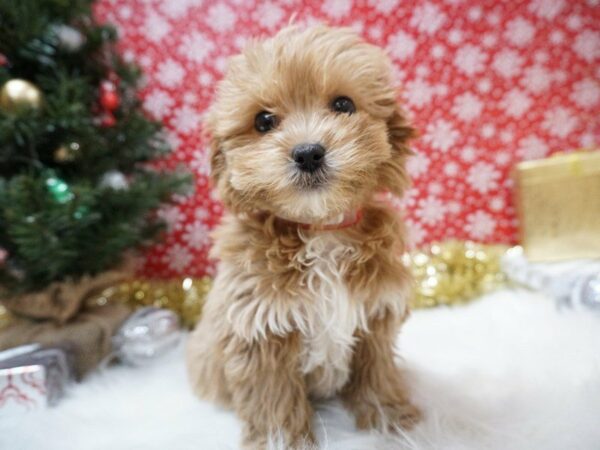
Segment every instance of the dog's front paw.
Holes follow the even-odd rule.
[[[298,450],[316,450],[318,446],[313,434],[311,430],[306,430],[300,433],[291,433],[290,430],[280,429],[278,431],[269,433],[261,433],[250,427],[246,427],[243,434],[242,445],[243,450],[270,450],[275,449]]]
[[[405,430],[411,430],[422,418],[422,413],[418,408],[408,401],[393,403],[385,403],[369,401],[363,401],[352,405],[351,408],[356,420],[356,426],[360,429],[377,429],[381,431],[391,432],[395,432],[400,429]]]

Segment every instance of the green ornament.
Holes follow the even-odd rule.
[[[86,206],[81,205],[77,208],[73,214],[73,217],[78,220],[82,219],[89,214],[89,208]]]
[[[63,204],[70,202],[74,197],[74,195],[69,186],[65,181],[55,176],[51,176],[46,179],[46,185],[51,195],[56,202]]]

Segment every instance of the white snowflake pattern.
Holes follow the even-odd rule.
[[[186,218],[179,208],[179,207],[172,205],[168,205],[160,208],[157,212],[157,216],[165,222],[168,231],[171,231],[182,228],[182,221]]]
[[[443,45],[437,44],[438,45],[434,45],[431,51],[431,54],[433,58],[438,59],[442,58],[446,53],[446,49]]]
[[[180,51],[180,53],[191,61],[198,63],[203,63],[205,60],[214,49],[215,45],[212,40],[202,33],[198,31],[196,31],[184,36],[178,50]]]
[[[549,150],[547,144],[543,140],[538,137],[534,135],[531,135],[522,139],[518,143],[518,148],[517,152],[520,157],[525,160],[530,160],[543,158],[547,155]]]
[[[536,51],[534,55],[534,61],[539,64],[543,64],[548,62],[549,58],[549,56],[547,52],[543,51]]]
[[[209,149],[198,149],[193,152],[192,159],[190,163],[191,168],[197,173],[201,175],[208,176],[211,170],[209,154]]]
[[[575,31],[580,29],[582,27],[583,23],[581,16],[577,15],[572,15],[567,18],[566,23],[568,28]]]
[[[384,14],[388,14],[392,12],[398,5],[400,0],[369,0],[369,4],[373,7],[378,11]]]
[[[481,8],[481,7],[476,6],[471,8],[470,8],[467,13],[467,17],[472,21],[478,21],[481,19],[483,12]]]
[[[484,162],[478,162],[469,169],[467,176],[467,182],[478,192],[484,194],[488,193],[490,191],[498,188],[498,180],[500,177],[500,173],[491,164]]]
[[[565,37],[565,33],[560,30],[554,30],[550,33],[549,38],[550,42],[556,45],[560,44],[564,41]]]
[[[183,67],[176,61],[172,59],[168,59],[158,64],[156,76],[160,83],[166,87],[173,87],[181,82],[185,74]]]
[[[590,63],[599,58],[600,58],[600,33],[595,32],[588,30],[586,30],[577,36],[573,48],[580,57],[589,63]]]
[[[451,161],[444,164],[444,174],[450,177],[454,177],[458,175],[460,167],[459,166],[456,162]]]
[[[390,37],[387,48],[391,56],[399,60],[405,60],[414,54],[416,47],[416,41],[408,34],[402,31],[399,31]]]
[[[133,12],[132,8],[126,5],[123,5],[122,7],[117,10],[117,13],[120,19],[128,20],[131,17]]]
[[[462,72],[469,76],[475,75],[483,70],[487,55],[481,51],[479,47],[471,44],[467,44],[460,48],[456,53],[454,61],[455,66]]]
[[[431,182],[428,187],[428,192],[433,195],[440,195],[444,190],[444,188],[442,184],[438,182]]]
[[[146,17],[144,22],[144,26],[142,27],[144,34],[148,40],[155,42],[159,42],[163,40],[171,31],[171,25],[163,17],[158,14],[150,12]]]
[[[494,231],[496,227],[496,223],[491,215],[483,211],[477,211],[467,216],[467,223],[465,228],[469,233],[471,238],[479,240],[489,237]]]
[[[383,29],[379,26],[373,26],[369,28],[367,32],[369,37],[374,40],[376,40],[380,39],[383,35]]]
[[[195,211],[194,214],[195,219],[201,221],[206,222],[209,218],[210,216],[207,210],[200,208]]]
[[[437,5],[429,2],[425,2],[416,7],[410,21],[410,25],[416,28],[420,33],[433,34],[443,25],[446,20],[446,15],[441,11]]]
[[[580,142],[580,146],[583,148],[593,147],[597,147],[598,141],[597,135],[595,133],[589,132],[591,133],[585,133],[581,135]]]
[[[494,160],[498,166],[504,166],[508,164],[512,159],[511,154],[505,151],[500,151],[495,155]]]
[[[530,97],[524,92],[518,88],[513,88],[505,94],[500,104],[500,105],[505,111],[507,115],[512,117],[517,118],[521,117],[532,105],[532,101]]]
[[[510,130],[505,129],[501,131],[499,135],[500,139],[504,144],[508,144],[512,142],[514,138],[514,133]]]
[[[419,246],[424,241],[426,236],[426,232],[422,225],[418,222],[408,219],[406,222],[406,227],[408,234],[408,242],[411,247]]]
[[[490,123],[486,123],[481,126],[481,131],[480,129],[481,136],[487,139],[491,138],[496,133],[496,129],[494,125]]]
[[[460,29],[454,28],[448,32],[447,39],[449,43],[456,45],[460,44],[463,40],[463,33]]]
[[[413,187],[407,189],[404,194],[400,202],[400,208],[411,207],[415,206],[418,195],[419,197],[419,192],[417,188]]]
[[[483,46],[487,48],[491,48],[495,46],[497,44],[498,40],[497,36],[493,34],[489,33],[488,33],[483,36],[482,42]]]
[[[496,212],[500,211],[505,208],[505,202],[503,198],[499,197],[494,197],[490,202],[489,206],[492,211],[496,211]]]
[[[574,130],[578,123],[578,119],[570,109],[560,106],[547,111],[544,115],[544,119],[542,123],[542,128],[546,130],[550,135],[562,138],[564,138]]]
[[[200,125],[201,115],[197,109],[185,105],[176,110],[173,117],[172,122],[177,131],[181,133],[188,133],[193,131]]]
[[[421,79],[414,79],[416,80],[410,81],[406,84],[406,88],[403,93],[404,97],[408,103],[415,107],[420,108],[428,104],[436,92],[435,87]]]
[[[447,203],[447,211],[451,214],[460,214],[462,210],[462,206],[459,202],[455,201],[451,201]]]
[[[166,130],[165,137],[168,144],[171,148],[178,149],[181,144],[181,140],[176,133],[171,130]]]
[[[568,75],[565,71],[561,70],[557,70],[552,72],[552,79],[555,81],[559,83],[564,83],[568,76]]]
[[[263,27],[270,30],[274,30],[281,22],[284,16],[284,10],[278,6],[276,2],[268,1],[260,4],[256,10],[254,15],[254,19]]]
[[[535,65],[525,69],[522,77],[520,80],[521,84],[532,93],[538,94],[547,89],[548,89],[552,81],[552,74],[544,67],[539,65]]]
[[[210,230],[208,226],[201,221],[197,220],[187,226],[183,236],[184,241],[193,249],[199,249],[204,248],[209,246],[211,242],[210,235]]]
[[[349,14],[352,7],[352,0],[325,0],[322,6],[322,10],[329,16],[333,18],[337,18],[344,17]]]
[[[552,19],[562,11],[565,5],[565,0],[533,0],[529,6],[529,10],[536,15],[543,18],[550,20]]]
[[[458,138],[459,134],[457,130],[455,130],[450,122],[443,119],[439,119],[434,122],[429,124],[426,128],[426,132],[424,137],[424,141],[429,143],[432,148],[439,150],[446,153],[454,144]]]
[[[531,22],[521,17],[514,18],[507,23],[504,35],[507,40],[516,46],[524,46],[531,42],[537,32]]]
[[[155,89],[148,93],[143,100],[144,109],[150,113],[155,118],[160,120],[170,113],[170,109],[174,103],[174,99],[166,92],[160,89]]]
[[[232,29],[236,22],[237,17],[233,10],[225,4],[217,3],[208,10],[207,23],[212,29],[218,32],[226,32]]]
[[[498,25],[501,19],[501,18],[500,14],[496,13],[491,13],[487,15],[487,20],[489,24],[494,26]]]
[[[571,99],[574,103],[583,108],[590,108],[596,105],[600,99],[600,81],[595,80],[588,78],[586,78],[575,83],[573,87],[573,91],[570,96]]]
[[[460,156],[462,160],[468,163],[475,161],[477,154],[476,150],[472,147],[464,147],[460,152]]]
[[[486,94],[491,91],[492,87],[492,83],[489,79],[485,78],[481,78],[477,83],[477,88],[480,93],[485,94]]]
[[[470,121],[480,116],[483,108],[483,104],[476,95],[469,92],[467,92],[456,97],[451,111],[459,118],[464,121]]]
[[[411,177],[417,178],[426,173],[429,167],[430,162],[427,156],[423,153],[418,153],[407,160],[407,169]]]
[[[502,76],[506,78],[514,77],[516,75],[520,72],[523,62],[523,57],[519,55],[516,51],[510,50],[504,50],[496,54],[492,63],[492,67]]]
[[[190,7],[200,4],[203,0],[168,0],[170,1],[158,2],[159,7],[163,13],[172,18],[178,18],[186,14]]]
[[[430,195],[419,202],[419,207],[416,212],[417,217],[419,217],[424,224],[432,225],[442,220],[446,214],[445,207],[444,203],[438,198]]]
[[[179,273],[187,269],[192,261],[193,257],[189,250],[184,246],[178,243],[177,243],[170,246],[166,251],[163,257],[163,262],[165,262],[169,268],[169,269]]]
[[[415,70],[415,74],[419,77],[426,77],[428,76],[430,72],[430,68],[426,65],[423,65],[421,64],[417,66]]]

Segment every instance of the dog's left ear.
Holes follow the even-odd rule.
[[[416,137],[416,131],[408,125],[399,105],[395,104],[394,113],[387,119],[388,139],[392,149],[392,156],[381,168],[380,176],[381,182],[381,188],[390,192],[400,197],[409,183],[408,175],[406,172],[405,165],[407,157],[413,154],[407,145],[410,139]]]

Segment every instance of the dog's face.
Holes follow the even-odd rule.
[[[407,181],[403,162],[409,153],[405,143],[412,135],[397,105],[391,84],[388,59],[382,50],[364,42],[351,31],[317,26],[302,32],[292,27],[282,31],[272,39],[249,46],[243,54],[233,58],[224,79],[219,86],[216,100],[208,116],[207,127],[211,135],[211,162],[213,179],[225,204],[235,211],[265,210],[292,220],[315,223],[329,220],[345,212],[359,207],[377,191],[389,191],[400,195]]]

